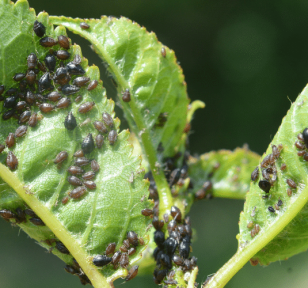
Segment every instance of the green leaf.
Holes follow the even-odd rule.
[[[250,259],[253,266],[259,263],[267,265],[271,262],[279,260],[283,260],[296,254],[307,250],[308,246],[306,231],[308,227],[307,210],[307,201],[308,197],[307,178],[308,167],[306,162],[303,157],[298,155],[299,149],[295,146],[295,142],[299,140],[297,136],[300,133],[307,127],[308,119],[308,87],[306,87],[293,104],[283,121],[271,144],[262,158],[262,160],[272,153],[272,145],[282,145],[282,149],[279,156],[271,167],[273,169],[277,168],[277,180],[273,181],[273,185],[268,194],[259,188],[258,182],[265,179],[260,173],[259,177],[256,181],[251,183],[250,190],[247,196],[244,210],[240,216],[240,233],[237,237],[239,241],[239,248],[237,252],[215,275],[210,281],[207,287],[218,287],[215,285],[220,285],[224,286],[239,269]],[[289,184],[291,179],[295,182],[297,188],[291,188]],[[285,169],[281,169],[283,164],[287,165]],[[281,199],[280,206],[277,205]],[[272,173],[270,177],[274,177]]]
[[[109,243],[116,242],[117,250],[122,244],[128,231],[134,230],[147,244],[149,238],[147,228],[150,220],[141,215],[141,210],[152,206],[148,199],[148,181],[143,180],[144,171],[140,165],[142,159],[132,155],[132,146],[128,143],[129,131],[122,131],[114,145],[110,144],[105,134],[105,143],[101,149],[96,149],[85,157],[98,161],[100,168],[94,178],[97,188],[89,191],[79,199],[71,199],[64,205],[62,201],[74,187],[67,182],[68,167],[74,164],[73,154],[81,148],[81,142],[91,132],[94,137],[98,134],[93,125],[94,120],[102,120],[102,113],[107,112],[114,118],[114,101],[106,99],[106,93],[101,81],[97,66],[88,67],[88,62],[82,55],[79,46],[73,44],[69,50],[71,58],[64,63],[71,61],[77,53],[82,59],[81,65],[91,80],[98,80],[98,85],[92,92],[82,87],[79,92],[83,100],[79,103],[75,102],[76,95],[68,96],[71,100],[71,105],[64,109],[56,109],[48,113],[42,113],[36,105],[30,107],[31,112],[37,112],[40,119],[36,127],[27,126],[27,132],[25,136],[16,139],[16,144],[10,148],[6,148],[0,155],[0,209],[8,209],[15,213],[17,208],[31,208],[47,226],[36,226],[30,222],[28,215],[25,223],[17,224],[44,247],[49,248],[66,263],[72,265],[74,257],[95,287],[106,287],[115,279],[127,275],[127,270],[121,267],[116,269],[109,265],[101,269],[92,264],[93,255],[103,254]],[[16,72],[25,72],[27,68],[26,59],[29,53],[35,52],[41,62],[50,49],[39,46],[39,39],[33,32],[33,24],[36,18],[34,10],[29,8],[28,3],[23,0],[14,3],[1,0],[0,5],[0,27],[5,28],[1,37],[2,51],[10,56],[1,57],[0,81],[7,88],[19,86],[11,80]],[[3,144],[9,132],[14,133],[18,125],[17,120],[13,118],[4,122],[1,116],[0,125],[0,144]],[[66,35],[65,27],[58,27],[55,31],[50,23],[47,13],[41,13],[37,19],[46,26],[46,34],[55,38],[59,35]],[[78,126],[72,131],[65,129],[64,120],[70,110],[77,119]],[[19,167],[11,172],[5,165],[9,151],[16,155]],[[81,104],[90,101],[96,102],[94,108],[86,114],[81,114],[77,111]],[[55,243],[45,242],[54,239],[61,241],[71,253],[68,255],[60,253],[55,247]],[[147,246],[139,245],[135,254],[129,257],[130,266],[141,258],[141,253]],[[68,152],[68,158],[62,163],[57,165],[53,162],[60,151]],[[113,120],[114,129],[119,130],[120,122],[117,118]],[[11,50],[11,43],[15,43],[15,50]],[[0,111],[4,112],[5,108],[0,104]],[[60,47],[56,45],[52,48],[57,51]],[[83,168],[90,172],[90,165]],[[89,118],[91,123],[83,122]]]
[[[119,19],[104,16],[100,19],[83,20],[52,16],[51,19],[52,23],[65,26],[70,30],[84,37],[91,42],[93,49],[105,62],[108,69],[117,83],[119,100],[131,130],[136,135],[147,158],[157,186],[160,199],[164,199],[159,207],[162,214],[171,209],[172,203],[170,190],[161,168],[158,164],[161,160],[156,153],[160,142],[164,148],[163,157],[174,156],[176,148],[180,143],[186,123],[186,117],[189,101],[186,91],[186,85],[182,71],[178,65],[173,51],[158,42],[155,34],[147,32],[145,28],[130,20],[123,17]],[[128,103],[122,100],[122,93],[129,88],[132,100]],[[79,24],[84,21],[90,25],[90,29],[82,29]]]
[[[201,155],[199,159],[191,157],[189,163],[189,176],[194,186],[193,192],[195,193],[201,189],[205,181],[211,181],[213,188],[207,191],[215,197],[239,199],[245,199],[247,193],[249,189],[249,185],[251,180],[251,172],[259,163],[260,156],[255,153],[250,151],[246,148],[237,148],[234,152],[227,150],[214,151]]]

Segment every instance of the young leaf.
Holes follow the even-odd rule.
[[[104,61],[118,86],[119,99],[126,117],[131,129],[137,136],[151,169],[157,186],[160,199],[164,199],[159,207],[163,214],[172,206],[171,193],[161,168],[157,165],[161,160],[157,154],[158,147],[162,144],[164,157],[174,156],[177,147],[181,139],[186,122],[187,107],[189,102],[186,91],[186,85],[182,71],[178,65],[173,51],[159,43],[154,33],[148,33],[145,28],[130,20],[123,17],[119,19],[104,16],[100,19],[83,20],[52,16],[51,18],[52,23],[65,26],[70,30],[84,37],[91,42],[93,48]],[[131,99],[128,103],[122,100],[122,94],[127,88]],[[90,29],[82,29],[80,23],[86,21]]]
[[[144,173],[140,166],[141,159],[132,155],[132,146],[128,143],[129,131],[120,132],[114,144],[108,134],[111,129],[118,132],[120,121],[114,118],[114,101],[107,100],[97,66],[88,67],[87,59],[82,57],[80,47],[73,44],[69,50],[70,58],[64,62],[64,66],[78,54],[82,60],[80,64],[87,77],[98,82],[97,87],[92,91],[83,86],[78,93],[83,97],[80,103],[75,102],[77,94],[66,96],[71,100],[67,108],[56,107],[47,113],[40,105],[28,105],[29,112],[38,114],[38,124],[34,127],[28,126],[25,121],[26,134],[21,137],[16,137],[14,145],[6,148],[0,155],[0,209],[7,209],[15,215],[10,221],[18,225],[43,246],[47,247],[69,265],[74,265],[74,257],[95,287],[107,287],[114,279],[125,276],[128,271],[124,268],[114,268],[110,265],[100,268],[92,264],[93,255],[103,254],[108,244],[112,242],[116,242],[116,250],[120,247],[128,231],[135,231],[145,244],[138,245],[136,253],[128,258],[131,265],[141,258],[140,254],[145,248],[149,237],[146,229],[149,223],[148,219],[141,215],[141,210],[152,205],[148,200],[148,183],[143,178]],[[50,50],[39,46],[40,38],[33,33],[33,25],[36,18],[34,9],[30,9],[26,0],[20,0],[16,4],[2,0],[0,4],[0,26],[4,29],[1,35],[3,52],[9,55],[0,59],[2,67],[0,74],[1,84],[5,85],[5,100],[9,87],[17,88],[20,93],[19,84],[13,82],[12,78],[15,73],[27,71],[27,56],[34,51],[41,63]],[[94,179],[97,188],[89,186],[84,195],[74,198],[70,193],[75,187],[68,182],[68,168],[76,163],[73,154],[82,147],[86,158],[96,160],[100,167],[96,169]],[[92,123],[97,120],[102,121],[102,112],[110,113],[113,127],[108,129],[102,148],[93,147],[88,152],[81,144],[90,133],[95,137],[98,133]],[[15,118],[4,120],[1,116],[0,123],[0,144],[4,144],[8,133],[16,133],[16,128],[20,126]],[[46,13],[41,13],[36,19],[46,26],[46,35],[56,39],[60,35],[66,35],[65,29],[61,26],[54,30]],[[77,127],[69,131],[64,125],[68,112],[72,112],[77,121]],[[86,115],[79,112],[80,105],[88,102],[96,104]],[[35,94],[36,101],[52,104],[46,97],[49,91],[44,91],[43,98]],[[13,167],[7,157],[13,153],[18,161],[18,167]],[[57,155],[62,151],[67,152],[67,158],[58,164]],[[38,216],[29,216],[18,212],[30,208]],[[60,253],[57,241],[62,242],[68,251]],[[0,109],[2,115],[8,110],[1,102]],[[78,272],[83,283],[87,283],[87,277]],[[81,168],[91,172],[90,164]],[[56,67],[61,66],[60,60],[56,60]],[[59,51],[59,46],[55,45],[52,50]],[[71,83],[77,76],[72,75]],[[54,80],[52,85],[59,87]],[[15,50],[10,49],[13,42]],[[44,73],[39,72],[37,79]],[[84,180],[77,176],[84,184]]]
[[[247,195],[244,211],[240,216],[240,232],[238,236],[239,246],[238,252],[219,270],[206,287],[224,286],[239,269],[250,259],[253,266],[259,263],[266,265],[273,261],[282,260],[308,249],[308,241],[306,240],[308,191],[307,186],[307,176],[308,168],[306,159],[308,155],[306,146],[299,136],[307,126],[308,120],[308,87],[306,87],[290,108],[271,144],[262,158],[259,168],[260,172],[257,180],[251,183],[250,191]],[[259,186],[260,180],[271,182],[271,186],[261,182],[262,191]],[[264,192],[269,188],[268,193]],[[274,157],[267,156],[272,154]]]
[[[211,196],[218,197],[240,199],[245,199],[247,193],[249,189],[249,185],[251,180],[251,171],[258,165],[260,157],[255,153],[250,151],[246,148],[238,148],[234,151],[225,150],[215,151],[201,155],[200,158],[195,158],[191,157],[189,163],[189,176],[194,186],[193,192],[198,194],[198,190],[205,198],[207,193]],[[210,181],[212,188],[206,190],[202,187],[206,181]],[[200,189],[205,191],[205,193],[201,193]]]

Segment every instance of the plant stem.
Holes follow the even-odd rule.
[[[52,231],[56,236],[67,248],[89,278],[92,284],[96,288],[110,288],[106,278],[101,274],[88,258],[88,255],[85,250],[83,250],[79,242],[65,229],[60,221],[51,213],[49,209],[42,204],[36,197],[25,189],[15,174],[8,170],[4,165],[0,163],[0,177],[9,185],[13,188],[16,192],[26,203],[42,220]]]
[[[198,267],[196,266],[191,273],[187,287],[188,288],[193,288],[196,286],[194,285],[195,283],[198,272]]]
[[[162,170],[159,166],[159,162],[157,156],[157,152],[153,144],[149,130],[146,126],[141,113],[141,109],[138,105],[133,97],[131,97],[131,101],[127,103],[130,107],[132,114],[132,118],[128,111],[125,111],[130,127],[134,132],[142,141],[141,147],[143,148],[144,154],[148,161],[157,187],[160,200],[159,211],[160,209],[160,217],[168,211],[170,210],[173,202],[171,192],[167,181]],[[133,90],[129,83],[124,77],[119,68],[114,60],[103,47],[94,35],[86,31],[81,29],[79,25],[81,21],[69,22],[66,17],[49,16],[50,22],[56,25],[62,25],[72,31],[84,37],[91,42],[96,53],[107,63],[109,68],[113,73],[119,85],[119,91],[127,89]]]

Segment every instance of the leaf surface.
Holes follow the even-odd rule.
[[[47,226],[37,226],[31,223],[27,215],[25,223],[18,224],[23,230],[45,247],[52,248],[52,252],[57,255],[68,264],[72,264],[72,257],[76,259],[95,287],[107,287],[107,282],[126,275],[127,271],[121,267],[116,270],[110,264],[102,269],[94,266],[91,261],[94,255],[103,254],[108,244],[115,241],[117,250],[122,244],[127,232],[133,230],[147,243],[148,239],[146,228],[150,221],[141,215],[141,210],[152,206],[148,199],[148,182],[143,179],[144,173],[140,166],[141,158],[132,155],[132,146],[128,143],[129,131],[122,131],[114,145],[110,144],[106,133],[102,149],[96,149],[85,157],[97,160],[100,167],[94,178],[96,189],[88,189],[85,195],[77,199],[72,198],[64,205],[62,201],[75,187],[69,184],[67,168],[75,163],[73,155],[79,149],[84,138],[90,133],[95,137],[98,133],[92,124],[96,120],[102,121],[102,113],[107,112],[112,116],[114,129],[119,131],[120,120],[114,118],[114,102],[107,99],[105,90],[102,85],[98,68],[94,66],[89,67],[86,59],[82,57],[80,47],[73,44],[69,50],[71,57],[66,63],[72,60],[75,54],[79,54],[82,59],[81,65],[88,77],[99,82],[98,86],[90,92],[86,87],[80,89],[79,94],[83,96],[80,103],[75,102],[76,94],[68,97],[72,102],[66,109],[55,109],[49,113],[44,113],[35,105],[30,107],[31,113],[36,112],[40,119],[36,127],[27,126],[27,132],[25,136],[16,139],[16,144],[10,148],[6,148],[0,155],[0,208],[9,210],[15,213],[17,208],[31,208]],[[0,81],[6,88],[19,86],[11,80],[15,73],[27,71],[26,58],[30,52],[35,52],[41,62],[50,49],[41,47],[38,43],[39,39],[33,32],[33,24],[36,18],[34,10],[29,8],[26,1],[22,0],[14,4],[7,1],[0,2],[0,27],[5,27],[4,41],[1,42],[3,54],[9,53],[10,57],[1,57]],[[54,30],[46,13],[41,13],[37,19],[46,26],[46,35],[56,38],[60,35],[66,35],[65,29],[61,26]],[[9,132],[14,132],[18,125],[16,118],[4,121],[1,116],[0,143],[3,144]],[[64,128],[64,121],[69,111],[75,115],[78,125],[72,132]],[[18,158],[18,167],[14,172],[5,167],[6,160],[9,150]],[[69,249],[70,255],[60,253],[55,247],[55,243],[46,244],[46,240],[60,240]],[[78,109],[82,103],[94,101],[95,105],[91,111],[85,114],[78,113]],[[129,257],[130,266],[138,260],[147,245],[139,245],[135,254]],[[69,157],[59,165],[53,162],[60,151],[66,151]],[[12,41],[16,47],[16,51],[10,50]],[[86,171],[90,171],[90,165],[82,167]],[[0,111],[5,112],[2,102],[1,102]],[[56,45],[52,48],[57,51],[60,47]],[[83,122],[89,118],[90,122]]]

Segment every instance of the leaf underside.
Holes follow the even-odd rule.
[[[52,215],[48,221],[60,222],[63,228],[89,257],[83,261],[88,264],[91,270],[95,269],[111,280],[116,272],[118,278],[126,274],[125,270],[118,272],[110,265],[98,270],[91,262],[91,256],[98,254],[103,254],[108,244],[115,241],[118,249],[122,244],[127,232],[133,230],[147,243],[149,238],[146,229],[150,221],[140,214],[142,209],[152,207],[148,199],[148,182],[143,179],[144,173],[140,165],[141,159],[132,155],[132,146],[128,143],[129,131],[121,131],[115,144],[111,146],[105,134],[105,143],[101,149],[96,149],[86,157],[97,161],[101,167],[94,177],[97,188],[89,191],[80,199],[69,199],[68,203],[64,205],[61,201],[74,187],[67,182],[68,167],[74,164],[73,154],[80,149],[82,140],[91,132],[94,137],[99,133],[94,129],[93,122],[97,120],[102,121],[102,113],[107,112],[114,118],[114,102],[106,98],[106,93],[102,85],[98,68],[94,66],[89,67],[86,59],[82,57],[80,47],[73,44],[69,50],[71,57],[63,63],[72,61],[74,55],[79,54],[82,59],[81,65],[86,72],[84,76],[100,81],[98,85],[93,91],[87,91],[86,87],[80,89],[78,94],[82,95],[82,100],[79,104],[74,101],[77,95],[68,96],[71,100],[71,105],[64,109],[56,109],[49,113],[42,113],[36,105],[30,107],[31,112],[37,112],[41,118],[36,127],[29,127],[24,137],[16,139],[16,144],[11,148],[6,148],[0,155],[0,161],[4,166],[8,152],[12,151],[18,159],[18,168],[14,173],[29,194],[39,200],[39,204],[48,209]],[[39,46],[39,38],[33,33],[33,24],[36,18],[34,9],[29,9],[27,1],[21,0],[15,4],[1,0],[0,5],[0,23],[1,39],[0,48],[2,52],[0,56],[0,82],[7,88],[19,86],[12,79],[15,74],[21,72],[25,73],[27,69],[26,59],[30,52],[35,52],[41,62],[50,49]],[[55,237],[65,244],[66,239],[61,239],[61,231],[52,231],[46,226],[36,226],[29,221],[27,215],[27,221],[18,225],[33,238],[46,248],[51,248],[44,241]],[[2,180],[3,176],[0,172],[0,209],[8,209],[15,212],[17,208],[26,209],[27,205],[8,184]],[[1,116],[0,123],[0,144],[4,144],[6,138],[10,132],[14,132],[18,126],[17,120],[12,118],[4,122]],[[41,13],[37,19],[46,26],[46,34],[56,39],[58,35],[66,35],[65,28],[59,27],[54,30],[46,13]],[[77,119],[78,126],[71,132],[64,128],[64,120],[70,110]],[[94,108],[86,114],[81,114],[77,111],[80,105],[88,101],[95,102]],[[60,151],[67,151],[69,157],[62,163],[57,165],[53,162]],[[131,265],[140,258],[140,253],[145,249],[145,245],[137,246],[137,251],[134,255],[129,257]],[[67,263],[72,264],[72,256],[63,254],[54,249],[51,251]],[[119,119],[114,119],[114,127],[118,132],[120,123]],[[91,122],[83,126],[78,125],[90,117]],[[43,221],[46,216],[42,215],[30,206]],[[0,112],[5,110],[1,101]],[[90,171],[89,165],[84,167],[85,171]],[[56,45],[52,48],[57,51],[60,47]],[[73,256],[75,251],[70,251]]]
[[[260,250],[252,259],[253,263],[259,263],[263,265],[267,265],[271,262],[283,260],[308,249],[307,235],[308,223],[307,215],[308,211],[307,201],[308,197],[307,181],[308,165],[302,156],[296,155],[300,150],[295,146],[295,142],[298,141],[297,135],[302,132],[308,125],[308,88],[306,87],[293,104],[288,112],[272,142],[272,144],[277,146],[281,143],[283,147],[280,153],[280,157],[276,160],[274,165],[277,169],[277,180],[271,188],[268,195],[258,187],[258,183],[262,178],[261,168],[258,180],[252,182],[243,211],[240,216],[239,250],[245,249],[246,246],[251,245],[260,237],[276,237],[269,244],[260,246]],[[288,178],[292,180],[296,183],[297,187],[292,189],[287,183]],[[261,159],[262,161],[266,155],[272,154],[271,144]],[[256,234],[252,231],[257,223],[260,227],[260,231]],[[274,207],[275,212],[270,212],[268,207]],[[282,202],[281,206],[276,205],[280,199]],[[286,164],[286,168],[281,170],[282,164]],[[264,199],[262,196],[270,196]]]

